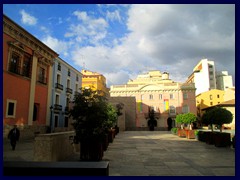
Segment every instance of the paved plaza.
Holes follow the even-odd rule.
[[[104,154],[103,160],[109,161],[109,175],[112,176],[235,176],[235,149],[228,147],[224,147],[220,148],[192,139],[181,138],[166,131],[125,131],[118,134],[114,140],[114,142],[109,144],[108,150]],[[4,143],[3,159],[5,161],[9,160],[14,161],[33,161],[33,141],[30,140],[18,143],[15,151],[11,150],[10,144]],[[66,160],[68,161],[79,161],[79,152]]]

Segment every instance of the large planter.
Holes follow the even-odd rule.
[[[194,134],[195,130],[186,130],[186,135],[187,139],[195,139],[195,132]]]
[[[198,136],[198,140],[202,142],[206,142],[206,137],[207,133],[204,131],[199,131]]]
[[[112,143],[115,137],[115,129],[110,129],[108,132],[108,142],[111,143]]]
[[[216,133],[214,136],[214,142],[216,147],[226,147],[231,146],[231,134],[229,133],[225,133],[221,132],[223,133]]]
[[[80,160],[83,161],[98,161],[102,160],[103,154],[103,149],[102,142],[98,139],[90,138],[92,139],[87,139],[81,140],[80,145]]]
[[[107,133],[106,135],[104,135],[102,144],[104,152],[105,151],[106,151],[109,145],[108,137]]]
[[[232,147],[235,148],[235,134],[232,139]]]
[[[186,130],[182,129],[178,129],[177,133],[179,137],[186,137]]]
[[[204,141],[208,144],[213,145],[214,143],[214,136],[215,134],[216,133],[212,132],[208,131],[210,132],[205,132],[206,137],[206,141]]]

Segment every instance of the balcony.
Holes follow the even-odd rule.
[[[62,105],[56,104],[54,104],[54,111],[62,111]]]
[[[63,85],[59,84],[60,83],[55,83],[55,88],[61,90],[63,90]]]
[[[66,89],[66,93],[71,94],[72,94],[73,90],[72,89],[67,87]]]

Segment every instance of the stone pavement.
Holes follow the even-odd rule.
[[[222,148],[217,147],[200,142],[194,139],[181,138],[166,131],[125,131],[118,134],[114,140],[114,142],[109,144],[108,150],[104,154],[103,160],[109,161],[109,175],[112,176],[235,176],[235,149],[222,147]],[[33,141],[20,142],[17,145],[16,150],[12,151],[9,144],[4,144],[3,160],[30,161],[33,159]],[[79,153],[77,153],[65,161],[79,161]]]

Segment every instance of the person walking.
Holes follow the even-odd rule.
[[[11,129],[8,135],[8,139],[10,139],[10,143],[12,147],[12,150],[15,150],[16,144],[19,139],[20,135],[20,132],[18,128],[17,129],[17,125],[14,125],[13,129]]]

